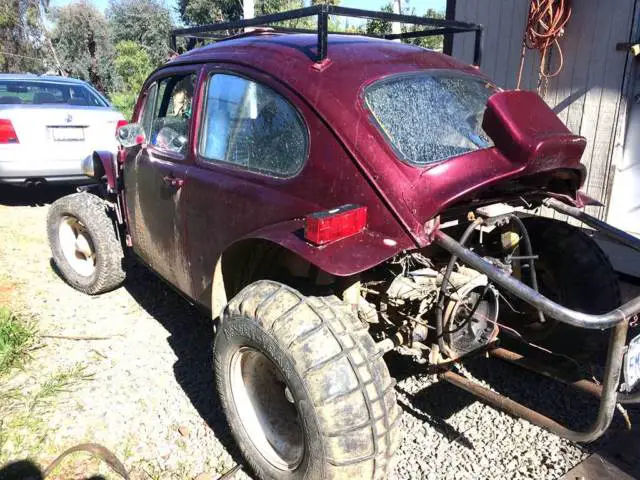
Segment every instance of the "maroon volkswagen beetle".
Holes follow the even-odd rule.
[[[572,134],[534,92],[500,90],[475,67],[465,65],[445,55],[387,39],[327,34],[327,14],[352,15],[437,27],[435,33],[477,32],[476,55],[481,53],[481,26],[320,5],[271,17],[179,30],[176,35],[205,36],[215,31],[255,26],[317,14],[318,30],[314,34],[284,33],[281,28],[253,30],[180,55],[152,74],[142,89],[131,124],[119,129],[120,155],[98,152],[82,168],[101,183],[54,202],[48,214],[48,233],[54,260],[68,284],[91,295],[116,288],[126,280],[123,258],[131,253],[193,302],[210,311],[216,332],[213,350],[218,393],[232,432],[251,469],[261,478],[380,478],[386,474],[398,441],[399,408],[384,355],[411,355],[421,367],[503,409],[574,441],[592,442],[610,425],[617,404],[639,402],[640,339],[629,339],[629,321],[640,309],[639,297],[621,306],[618,282],[609,262],[587,231],[538,215],[542,205],[573,217],[636,250],[638,241],[582,211],[594,201],[579,191],[586,174],[580,162],[586,139]],[[587,431],[572,430],[451,370],[454,365],[471,357],[488,354],[552,376],[600,399],[599,415]],[[530,351],[557,351],[588,363],[605,340],[609,340],[603,377],[599,383],[566,372]]]

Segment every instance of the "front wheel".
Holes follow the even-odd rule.
[[[47,224],[48,238],[54,262],[64,279],[74,288],[88,294],[98,294],[117,288],[125,280],[125,272],[123,266],[123,251],[122,246],[116,235],[116,228],[113,221],[107,212],[107,206],[100,198],[92,194],[84,192],[66,196],[53,203],[48,211]]]
[[[385,364],[366,328],[344,304],[334,297],[306,297],[290,287],[271,281],[259,281],[243,289],[225,308],[215,340],[214,355],[217,386],[222,406],[237,444],[260,479],[277,479],[384,478],[398,440],[396,424],[399,417],[392,380]]]

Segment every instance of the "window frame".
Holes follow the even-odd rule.
[[[193,145],[196,138],[194,135],[194,127],[197,122],[196,117],[197,97],[198,97],[200,77],[202,65],[197,65],[186,68],[167,69],[158,72],[150,78],[145,86],[145,98],[140,111],[137,116],[137,122],[141,124],[142,118],[144,116],[146,104],[150,90],[155,86],[153,106],[153,114],[152,124],[157,112],[158,93],[160,89],[160,82],[171,77],[194,75],[195,77],[194,92],[192,100],[192,113],[187,134],[188,142],[184,153],[180,153],[160,148],[155,145],[150,143],[148,137],[145,141],[144,147],[151,153],[157,156],[165,158],[175,162],[186,163],[191,154]]]
[[[256,175],[263,179],[288,180],[297,177],[309,162],[311,137],[309,127],[303,114],[294,102],[278,88],[274,88],[271,82],[260,80],[245,73],[219,66],[212,66],[204,72],[204,78],[200,90],[200,96],[199,119],[196,132],[195,153],[195,161],[196,165],[213,170],[221,168],[227,171]],[[305,144],[303,159],[296,171],[289,174],[278,174],[272,171],[258,169],[246,167],[225,160],[205,157],[201,152],[201,144],[206,126],[206,122],[210,82],[214,75],[223,75],[234,76],[256,84],[270,90],[280,97],[292,110],[297,117],[304,136]]]
[[[410,159],[403,153],[399,149],[385,131],[368,104],[366,96],[367,91],[371,88],[388,82],[392,82],[399,79],[420,76],[463,78],[468,78],[488,85],[493,88],[495,93],[503,90],[496,85],[489,79],[482,75],[466,71],[462,72],[457,70],[445,69],[435,69],[428,69],[390,74],[381,78],[378,78],[362,86],[359,94],[361,107],[366,113],[370,123],[382,138],[385,145],[389,147],[393,152],[396,159],[408,166],[422,170],[426,170],[456,157],[483,150],[488,150],[495,147],[492,145],[438,160],[421,165],[415,162]]]

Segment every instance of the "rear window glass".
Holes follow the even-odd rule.
[[[437,73],[420,73],[390,77],[380,81],[367,88],[365,92],[366,104],[382,131],[403,160],[415,165],[424,166],[457,155],[492,146],[492,142],[482,129],[482,120],[488,99],[495,91],[495,87],[479,78],[455,74]]]
[[[58,104],[67,105],[104,107],[108,105],[97,95],[85,86],[81,85],[57,83],[53,82],[21,81],[0,81],[0,105],[14,104],[33,105]]]

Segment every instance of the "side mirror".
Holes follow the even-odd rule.
[[[121,146],[125,148],[141,145],[146,142],[146,136],[143,127],[138,123],[130,123],[119,128],[118,128],[116,137]]]

